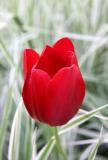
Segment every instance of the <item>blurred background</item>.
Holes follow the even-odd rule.
[[[37,50],[40,55],[43,48],[47,43],[51,45],[58,39],[65,36],[69,37],[74,42],[79,63],[80,68],[86,83],[86,96],[82,107],[77,116],[86,113],[85,111],[91,111],[108,103],[108,0],[87,0],[83,1],[79,0],[64,0],[60,1],[56,0],[6,0],[0,0],[0,160],[30,160],[37,156],[36,160],[57,160],[61,159],[58,154],[57,150],[52,142],[49,141],[53,133],[51,129],[47,126],[33,121],[24,109],[21,98],[21,91],[23,84],[23,62],[22,60],[24,48],[33,48]],[[95,160],[108,160],[108,108],[105,108],[96,118],[96,115],[80,125],[78,124],[72,129],[71,129],[60,136],[62,145],[67,152],[68,158],[70,160],[87,160],[92,151]],[[46,143],[47,145],[47,150],[42,150]],[[42,158],[43,151],[45,152]]]

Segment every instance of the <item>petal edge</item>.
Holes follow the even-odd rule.
[[[23,59],[24,63],[24,80],[29,72],[30,74],[30,72],[32,68],[36,63],[38,61],[39,57],[38,53],[34,50],[29,48],[30,49],[25,49],[24,52],[24,61]]]

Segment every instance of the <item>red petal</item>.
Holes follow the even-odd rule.
[[[38,53],[36,52],[32,49],[25,49],[24,52],[24,77],[26,77],[29,72],[30,74],[30,72],[32,68],[36,63],[38,61],[39,57]]]
[[[38,118],[38,120],[39,120],[44,122],[44,116],[45,98],[47,90],[48,82],[49,84],[50,77],[47,73],[39,69],[33,69],[31,73],[31,83],[32,95],[32,99],[34,111]]]
[[[56,42],[53,47],[59,52],[62,54],[68,51],[70,51],[74,52],[74,46],[72,42],[69,38],[65,37],[61,39]]]
[[[41,56],[37,65],[36,66],[37,69],[41,69],[48,73],[51,77],[53,77],[55,73],[59,70],[64,67],[71,66],[72,64],[73,58],[72,58],[74,53],[71,51],[66,52],[62,54],[62,55],[58,53],[55,49],[47,45],[43,51],[43,52]]]
[[[26,77],[23,88],[22,93],[23,100],[27,110],[31,116],[32,118],[36,118],[35,117],[33,109],[32,97],[31,86],[31,82],[30,75]]]
[[[48,123],[53,126],[59,125],[63,125],[64,124],[72,118],[78,111],[80,107],[85,94],[85,87],[84,82],[81,75],[80,71],[76,65],[72,65],[74,66],[62,68],[59,72],[58,70],[57,74],[54,77],[50,82],[48,88],[48,94],[46,100],[46,111],[45,115]]]
[[[68,67],[72,65],[72,64],[76,64],[78,67],[78,63],[75,53],[71,51],[67,51],[67,53],[66,51],[62,57],[63,59],[63,56],[66,64],[67,62],[66,66]]]

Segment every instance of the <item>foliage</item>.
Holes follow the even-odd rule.
[[[10,0],[11,1],[4,0],[0,0],[0,160],[29,160],[34,159],[38,160],[53,159],[53,160],[60,159],[57,151],[55,147],[55,138],[52,134],[52,131],[50,127],[32,120],[24,109],[21,98],[21,90],[23,83],[22,53],[24,48],[32,47],[41,53],[42,49],[46,43],[51,44],[60,37],[67,36],[71,38],[75,43],[76,51],[82,73],[86,82],[86,96],[81,109],[75,118],[71,120],[68,124],[58,128],[62,144],[67,153],[69,160],[82,160],[91,159],[97,159],[108,160],[108,144],[107,146],[108,138],[108,127],[107,123],[108,119],[108,110],[107,106],[108,102],[108,0],[87,0],[83,1],[77,0],[64,0],[60,1],[54,0]],[[100,137],[100,130],[103,125],[103,130]]]

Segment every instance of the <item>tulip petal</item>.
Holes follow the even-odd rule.
[[[46,99],[46,111],[45,115],[48,123],[53,126],[59,125],[63,125],[75,115],[79,109],[81,104],[84,97],[85,91],[85,86],[79,68],[75,65],[70,66],[72,67],[67,67],[63,68],[59,71],[56,74],[50,82],[48,86],[48,91]]]
[[[45,72],[39,69],[32,69],[31,76],[31,85],[32,95],[32,99],[34,111],[35,114],[36,112],[36,115],[41,122],[43,121],[44,123],[44,114],[45,98],[46,94],[49,81],[51,79],[49,75]]]
[[[36,118],[35,117],[33,109],[32,97],[31,86],[31,82],[30,75],[26,77],[23,88],[22,93],[23,100],[25,105],[28,112],[31,116],[32,118]]]
[[[75,53],[71,51],[67,51],[64,55],[64,58],[67,63],[68,64],[65,66],[69,67],[67,66],[72,66],[72,64],[76,64],[78,67],[78,63]]]
[[[32,49],[25,49],[24,52],[24,76],[26,79],[27,74],[30,73],[30,72],[32,68],[36,63],[38,61],[39,57],[38,53],[36,52]]]
[[[66,37],[62,38],[56,42],[53,46],[56,50],[62,54],[68,51],[73,51],[74,53],[74,46],[70,39]],[[61,56],[62,56],[62,55],[61,54]]]
[[[51,77],[53,77],[55,73],[59,70],[64,67],[68,67],[72,65],[74,60],[73,61],[73,57],[75,60],[75,54],[71,51],[69,51],[65,52],[61,57],[61,54],[60,54],[53,48],[47,45],[43,51],[43,52],[40,58],[38,63],[37,64],[35,68],[37,69],[41,69],[48,73]]]

